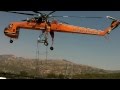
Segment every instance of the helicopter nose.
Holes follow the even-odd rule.
[[[4,30],[4,34],[8,37],[13,38],[18,38],[18,34],[17,33],[13,33],[9,32],[6,30]]]
[[[4,29],[4,33],[7,37],[7,32],[8,34],[7,29],[7,28]]]
[[[9,37],[10,37],[12,36],[8,33],[10,32],[7,32],[5,29],[4,32],[4,34]]]

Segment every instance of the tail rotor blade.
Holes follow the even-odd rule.
[[[118,20],[117,19],[110,16],[106,16],[106,18],[114,20]]]

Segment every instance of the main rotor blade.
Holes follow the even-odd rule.
[[[19,14],[26,15],[34,15],[36,14],[24,13],[11,11],[4,11],[6,12]]]
[[[32,12],[36,13],[40,13],[41,12],[35,11]]]
[[[66,22],[65,21],[59,20],[57,18],[57,21],[67,24],[70,24]]]
[[[43,15],[43,13],[36,11],[32,11],[35,13],[37,13]]]
[[[23,21],[28,21],[26,19],[24,20],[20,20]]]
[[[63,23],[68,24],[70,24],[62,20],[56,19],[54,20],[56,20]],[[50,18],[55,19],[53,17]]]
[[[51,16],[54,17],[58,17],[69,18],[69,17],[76,18],[103,18],[101,17],[93,17],[81,16]]]
[[[51,12],[47,15],[47,17],[53,13],[56,11],[53,11]]]

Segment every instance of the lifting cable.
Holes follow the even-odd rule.
[[[43,35],[44,34],[41,34],[38,39],[37,41],[36,54],[36,72],[40,71],[37,69],[39,69],[39,65],[40,57],[39,44],[42,42],[40,42]],[[46,46],[46,48],[45,55],[46,53],[45,58],[45,63],[47,63],[48,55],[48,46]],[[41,64],[42,66],[42,62],[41,60]],[[39,40],[40,40],[40,41],[39,42]]]

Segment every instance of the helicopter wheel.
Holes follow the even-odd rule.
[[[55,48],[51,47],[50,46],[50,50],[53,50]]]
[[[10,43],[13,43],[13,40],[10,40]]]
[[[44,44],[46,46],[48,46],[48,42],[45,41]]]

